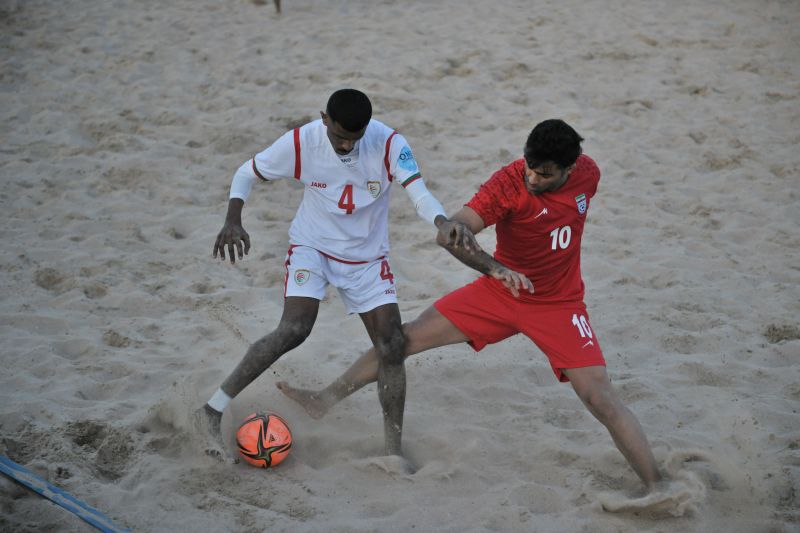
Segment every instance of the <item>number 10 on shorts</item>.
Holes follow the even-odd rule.
[[[578,316],[577,314],[572,314],[572,324],[577,327],[581,337],[586,338],[592,339],[593,335],[592,331],[585,316],[583,315]]]

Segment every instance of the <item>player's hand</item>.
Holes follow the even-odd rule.
[[[474,253],[480,251],[481,249],[474,235],[467,225],[459,221],[447,220],[438,227],[437,242],[439,245],[449,249],[462,249],[468,252]]]
[[[234,250],[238,251],[238,256],[240,260],[249,253],[250,245],[250,239],[248,234],[241,225],[233,223],[226,222],[222,229],[219,233],[216,240],[213,251],[213,257],[215,258],[219,255],[222,260],[225,260],[225,248],[227,245],[230,262],[234,264],[236,255]],[[241,244],[244,243],[244,248]]]
[[[490,276],[502,282],[505,287],[510,290],[510,291],[515,298],[518,298],[521,290],[526,290],[533,295],[534,291],[534,287],[533,284],[525,275],[502,266],[491,269],[489,273]]]

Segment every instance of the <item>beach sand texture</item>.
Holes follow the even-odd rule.
[[[2,227],[0,330],[0,452],[136,531],[290,531],[787,532],[800,530],[800,230],[800,3],[792,0],[626,1],[285,1],[280,16],[269,3],[240,0],[155,2],[3,0],[0,4],[0,160]],[[530,128],[546,118],[564,118],[585,137],[584,148],[604,172],[584,233],[583,268],[588,307],[615,385],[648,434],[659,462],[682,486],[667,505],[639,501],[639,482],[603,428],[584,408],[569,385],[557,383],[542,353],[520,336],[475,353],[461,344],[409,358],[404,448],[419,471],[403,476],[382,458],[382,419],[374,384],[341,403],[322,420],[312,420],[273,386],[281,378],[301,387],[320,387],[341,373],[370,343],[358,316],[347,316],[335,291],[328,292],[312,335],[236,398],[222,420],[227,434],[252,410],[276,411],[291,424],[295,444],[290,458],[274,471],[222,464],[206,456],[188,421],[255,340],[270,331],[280,318],[287,230],[303,192],[293,182],[257,183],[243,217],[254,246],[236,266],[210,258],[235,168],[290,128],[317,117],[333,89],[357,87],[371,96],[375,117],[405,134],[430,187],[451,214],[500,166],[518,157]],[[399,187],[391,202],[392,261],[404,319],[411,320],[440,296],[476,277],[434,243],[434,228],[419,219]],[[0,481],[0,531],[88,531],[89,525],[3,477]],[[479,241],[492,251],[495,236],[489,228]]]

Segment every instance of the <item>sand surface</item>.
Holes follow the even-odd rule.
[[[104,1],[3,0],[0,4],[0,161],[3,257],[0,261],[0,451],[135,531],[287,531],[787,532],[800,530],[800,288],[800,3],[793,0],[623,1],[444,1],[286,0],[279,16],[271,5],[242,0]],[[662,467],[678,484],[667,502],[642,499],[638,481],[602,426],[585,410],[569,385],[557,384],[544,357],[527,339],[516,337],[476,353],[464,345],[437,349],[409,360],[404,447],[420,470],[404,477],[382,459],[382,422],[374,385],[357,393],[317,422],[273,387],[281,378],[306,388],[324,385],[346,368],[369,343],[359,317],[347,316],[335,291],[328,294],[311,337],[236,398],[222,421],[227,434],[252,409],[278,412],[290,422],[296,442],[289,460],[272,471],[219,463],[205,455],[190,427],[189,414],[206,400],[253,342],[276,326],[282,307],[283,262],[289,224],[303,192],[289,183],[257,184],[243,218],[254,244],[249,256],[235,266],[211,259],[213,241],[223,221],[231,175],[239,165],[292,126],[317,117],[331,91],[350,85],[370,94],[377,118],[406,134],[430,188],[453,213],[497,167],[519,157],[526,135],[541,119],[563,117],[586,138],[584,147],[604,172],[584,233],[583,267],[588,306],[616,388],[641,421]],[[392,262],[405,319],[413,318],[440,296],[476,276],[434,245],[433,229],[419,219],[399,187],[391,202]],[[4,478],[0,480],[0,531],[89,531],[89,525]],[[493,250],[492,230],[479,236]]]

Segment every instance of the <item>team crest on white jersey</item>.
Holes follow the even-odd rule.
[[[381,191],[381,181],[367,181],[367,188],[370,194],[373,198],[377,198]]]
[[[302,285],[306,283],[310,277],[310,271],[305,269],[298,269],[294,275],[294,280],[297,285]]]
[[[577,196],[576,195],[575,200],[577,204],[578,212],[582,215],[586,213],[587,207],[586,197],[585,194],[581,194]]]

